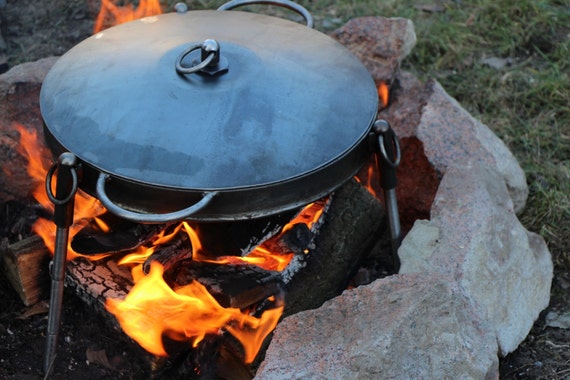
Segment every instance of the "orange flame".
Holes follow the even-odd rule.
[[[265,338],[275,327],[283,311],[283,306],[278,307],[265,311],[259,319],[235,308],[223,308],[201,283],[194,282],[174,290],[167,285],[163,278],[163,267],[158,263],[151,263],[151,269],[148,275],[143,274],[142,264],[154,251],[157,245],[168,243],[183,227],[190,237],[194,253],[202,249],[197,234],[186,222],[182,222],[168,233],[164,230],[155,237],[150,247],[141,246],[123,258],[118,264],[136,264],[132,269],[134,286],[124,300],[106,299],[106,309],[116,317],[124,331],[148,351],[156,355],[163,356],[167,354],[162,343],[162,336],[165,335],[174,340],[188,340],[195,346],[208,334],[216,334],[224,329],[236,337],[243,344],[246,363],[252,363]],[[20,134],[21,154],[29,161],[28,172],[39,183],[34,192],[38,200],[43,199],[42,205],[47,208],[54,208],[45,195],[45,190],[42,184],[45,180],[49,159],[43,156],[46,152],[39,142],[35,130],[29,131],[21,125],[14,126]],[[96,199],[78,191],[74,211],[76,219],[84,223],[75,223],[70,229],[70,240],[92,218],[103,231],[109,227],[100,219],[96,217],[105,211]],[[262,266],[271,270],[283,270],[294,255],[277,255],[258,247],[249,257],[241,258],[225,256],[226,262],[236,262],[243,261]],[[53,251],[56,229],[54,222],[40,218],[33,226],[34,231],[43,238],[46,245]],[[297,218],[306,220],[320,211],[313,205],[308,205],[313,212],[302,211]],[[82,255],[75,252],[68,245],[68,260]],[[109,256],[105,254],[95,259]],[[91,254],[87,259],[94,259]]]
[[[383,106],[383,107],[387,107],[389,103],[389,87],[387,83],[383,82],[382,81],[378,87],[378,94]]]
[[[44,185],[50,161],[48,153],[44,147],[39,143],[36,130],[29,130],[19,124],[13,125],[20,135],[20,143],[18,150],[21,155],[28,160],[28,166],[27,171],[31,178],[37,182],[37,187],[31,192],[35,199],[46,209],[53,212],[54,207],[47,197]],[[74,216],[75,222],[70,228],[70,236],[75,235],[88,221],[106,211],[95,198],[94,198],[79,190],[75,198]],[[32,227],[33,231],[43,239],[46,247],[50,250],[52,254],[55,243],[56,227],[51,220],[40,218],[36,222]],[[67,259],[71,260],[82,255],[74,251],[68,243],[68,254]],[[108,256],[108,254],[88,256],[90,260],[96,260]]]
[[[259,319],[243,313],[238,308],[223,308],[211,295],[203,285],[196,281],[175,290],[171,289],[163,280],[163,267],[157,263],[152,263],[149,274],[138,281],[123,301],[107,299],[106,308],[117,317],[124,331],[148,351],[159,356],[167,356],[162,340],[163,334],[176,341],[190,340],[194,347],[208,334],[218,334],[224,327],[243,344],[246,363],[252,363],[265,337],[274,329],[283,310],[282,306],[265,312]]]
[[[158,15],[162,13],[159,0],[140,0],[138,7],[135,8],[132,4],[127,4],[123,6],[118,6],[111,0],[102,0],[100,10],[95,22],[94,33],[97,33],[104,29],[111,26],[116,25],[137,19],[150,16]]]

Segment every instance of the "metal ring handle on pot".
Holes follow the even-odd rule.
[[[140,223],[164,223],[178,221],[185,219],[191,216],[206,207],[210,202],[218,193],[217,191],[206,192],[201,200],[194,204],[184,209],[173,212],[161,214],[151,214],[136,212],[122,208],[113,202],[106,193],[105,188],[106,182],[112,177],[109,175],[104,173],[100,173],[96,185],[96,195],[103,205],[111,212],[118,216],[128,220]]]
[[[185,57],[192,52],[203,47],[204,43],[195,43],[183,51],[178,58],[175,65],[177,72],[181,74],[188,74],[197,72],[207,67],[214,59],[216,55],[216,52],[210,52],[206,58],[202,61],[194,66],[186,67],[182,66],[182,62]]]
[[[63,199],[59,199],[53,194],[52,187],[52,179],[59,164],[57,163],[52,165],[48,171],[46,176],[45,187],[48,198],[55,206],[64,205],[68,203],[74,196],[77,191],[78,187],[78,178],[76,170],[72,167],[70,171],[71,176],[72,180],[72,185],[68,195]]]
[[[294,11],[302,16],[305,20],[309,28],[313,28],[314,23],[311,15],[307,9],[296,3],[292,1],[286,0],[233,0],[224,4],[217,9],[218,11],[229,10],[233,9],[237,7],[248,5],[259,4],[263,4],[274,5],[286,8]]]

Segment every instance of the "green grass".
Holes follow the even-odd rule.
[[[414,21],[418,42],[402,67],[423,80],[433,77],[474,116],[490,127],[507,145],[518,159],[527,176],[530,192],[526,208],[519,218],[527,228],[542,235],[550,246],[557,272],[567,272],[570,268],[570,15],[570,3],[566,0],[488,0],[424,2],[397,0],[304,0],[299,2],[313,14],[316,28],[327,33],[354,17],[367,16],[404,17]],[[510,64],[500,69],[489,68],[480,61],[486,57],[495,57],[509,60]],[[196,9],[213,9],[224,2],[203,0],[193,3]],[[442,12],[425,12],[415,7],[418,3],[442,5]]]

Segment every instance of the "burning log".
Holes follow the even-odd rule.
[[[191,349],[179,355],[173,360],[168,361],[163,367],[156,371],[155,376],[158,378],[170,379],[174,378],[178,379],[201,380],[251,380],[254,375],[250,368],[243,361],[243,354],[240,350],[239,345],[233,340],[229,334],[223,335],[207,335],[201,343],[196,349]]]
[[[166,227],[164,225],[142,224],[129,221],[118,217],[108,212],[95,218],[74,236],[71,243],[71,248],[76,252],[84,255],[110,253],[117,253],[132,250],[146,243],[156,236],[156,234]]]
[[[379,236],[379,231],[384,224],[382,206],[368,191],[352,179],[336,191],[329,200],[321,217],[312,229],[296,222],[292,223],[286,232],[265,241],[263,247],[273,251],[279,255],[285,253],[293,256],[293,260],[283,272],[261,268],[250,263],[240,262],[241,256],[216,257],[225,260],[223,264],[208,262],[198,262],[192,253],[193,239],[181,231],[169,242],[158,247],[148,260],[147,266],[154,262],[161,262],[166,269],[163,277],[173,290],[183,288],[195,280],[203,284],[213,297],[224,307],[263,312],[273,295],[285,300],[285,315],[316,307],[343,291]],[[117,327],[117,321],[104,305],[108,299],[124,300],[133,290],[133,276],[125,267],[117,265],[113,258],[94,261],[78,258],[68,263],[67,283],[71,285],[82,299],[92,306],[107,319],[110,325]],[[218,367],[222,361],[232,371],[238,371],[233,363],[235,357],[241,357],[240,349],[232,348],[234,337],[225,331],[221,336],[209,338],[208,333],[203,340],[213,339],[220,342],[211,345],[218,350],[216,355],[210,355]],[[190,350],[189,343],[182,344],[186,353],[179,359],[181,343],[177,342],[179,348],[174,351],[178,365],[189,366],[202,354],[211,348],[199,346]],[[162,370],[166,364],[162,364],[155,368]],[[163,343],[170,338],[163,337]],[[217,378],[225,378],[218,373]]]
[[[260,302],[271,296],[281,292],[284,284],[279,272],[265,270],[255,265],[245,263],[233,264],[220,264],[187,260],[181,262],[169,273],[165,273],[166,280],[174,286],[181,286],[186,285],[195,280],[203,284],[222,307],[231,307],[243,309]]]
[[[175,265],[179,262],[187,259],[191,259],[193,251],[189,236],[185,233],[177,233],[175,239],[167,245],[157,247],[153,253],[147,258],[143,264],[143,272],[148,275],[152,262],[158,262],[163,266],[165,271],[169,271],[171,267]]]
[[[323,302],[336,296],[346,289],[350,281],[386,226],[383,207],[370,193],[354,180],[350,180],[333,194],[333,199],[329,208],[324,216],[324,225],[318,229],[314,242],[315,248],[299,260],[297,264],[293,263],[284,271],[285,289],[285,304],[284,317],[301,311],[319,307]]]

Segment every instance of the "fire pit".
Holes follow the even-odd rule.
[[[473,345],[450,347],[451,339],[441,340],[437,346],[454,353],[453,358],[460,357],[468,347],[465,358],[457,368],[463,370],[475,362],[472,350],[485,351],[484,360],[476,362],[487,364],[488,375],[492,376],[497,347],[480,343],[498,341],[501,354],[510,351],[528,332],[528,324],[544,306],[529,293],[547,301],[548,266],[546,262],[547,252],[538,239],[528,234],[530,249],[523,247],[524,233],[495,235],[503,231],[521,231],[514,221],[510,227],[480,232],[481,226],[496,226],[496,215],[501,215],[500,221],[515,220],[510,195],[517,210],[525,201],[519,173],[511,167],[514,160],[485,127],[470,120],[465,111],[434,82],[422,84],[406,73],[399,73],[392,81],[391,104],[383,113],[402,137],[403,159],[401,181],[408,184],[399,188],[411,191],[404,192],[405,222],[411,226],[414,218],[408,216],[411,209],[421,210],[420,216],[430,221],[418,222],[405,242],[405,271],[426,271],[425,275],[404,274],[374,283],[371,287],[357,288],[312,313],[305,313],[286,319],[273,342],[260,378],[270,378],[279,365],[279,357],[287,357],[292,373],[309,373],[311,365],[320,366],[322,372],[362,369],[374,371],[374,363],[392,364],[399,374],[428,373],[423,359],[448,358],[443,353],[434,353],[434,345],[422,346],[421,350],[405,348],[428,344],[429,340],[418,340],[417,330],[430,331],[420,337],[439,336],[439,328],[445,332],[442,337],[459,336],[458,331],[469,332],[478,331],[484,339]],[[363,49],[377,25],[378,19],[355,20],[334,34],[365,63],[376,62],[376,66],[368,66],[377,81],[385,78],[378,74],[378,56],[368,56],[362,51],[377,51],[370,47]],[[337,334],[329,334],[321,340],[312,334],[321,331],[336,331],[346,337],[352,336],[345,330],[347,314],[352,324],[357,322],[362,335],[349,338],[352,356],[336,356],[332,366],[330,352],[334,353]],[[437,324],[422,328],[421,321],[432,315],[437,304],[452,312],[445,315],[468,317],[471,323],[448,325],[453,318],[432,318]],[[529,276],[515,288],[521,296],[513,306],[514,293],[500,292],[518,279],[508,274],[508,268],[524,267]],[[388,351],[378,351],[383,342],[368,350],[363,336],[380,339],[398,336],[387,344]],[[426,300],[420,309],[423,319],[417,319],[417,313],[405,312],[408,300],[415,297]],[[371,315],[377,323],[367,327],[346,310],[353,310],[362,310],[359,316]],[[81,259],[67,267],[72,272],[75,266],[82,267],[81,274],[88,273],[93,264]],[[470,301],[482,302],[490,312],[486,314],[472,308],[473,303],[465,300],[465,291]],[[300,319],[306,326],[317,320],[314,329],[296,331],[292,326],[302,326]],[[477,284],[499,284],[482,295]],[[454,370],[453,360],[440,367],[447,376]],[[394,329],[397,321],[408,321],[416,326],[415,330],[404,326]],[[474,265],[491,263],[495,269],[491,274]],[[323,312],[338,323],[332,327],[320,316]],[[481,214],[491,209],[497,212],[487,219],[481,219]],[[438,194],[434,210],[429,214],[436,189]],[[307,357],[311,363],[298,363],[299,356]],[[479,163],[490,166],[494,170],[480,170]],[[430,288],[439,290],[445,297],[428,292]],[[310,355],[305,355],[303,347],[316,350]],[[392,367],[384,366],[383,373],[392,373]],[[463,312],[457,312],[456,305],[464,305]],[[474,320],[479,329],[469,330]],[[373,26],[358,30],[357,24]],[[375,294],[374,302],[368,302],[370,294]],[[317,351],[315,342],[323,349],[332,351]],[[442,176],[446,182],[437,190]],[[509,193],[501,191],[507,182]],[[478,177],[479,173],[487,173],[484,180]],[[382,360],[370,359],[375,355],[381,355]],[[513,244],[512,236],[517,236],[518,244]],[[101,272],[103,278],[113,272]],[[426,294],[433,294],[432,298],[421,298]],[[474,206],[458,209],[461,204]],[[287,335],[288,330],[301,336]],[[477,244],[484,240],[493,244]],[[492,197],[485,196],[490,191],[494,192]],[[414,368],[401,364],[413,363]],[[455,187],[459,193],[449,193]],[[513,320],[513,310],[519,317]],[[485,246],[495,248],[486,252]],[[343,345],[345,353],[349,346]],[[495,169],[500,175],[492,174]]]
[[[261,225],[265,232],[273,222],[258,219],[295,214],[299,208],[331,194],[359,171],[375,152],[382,177],[394,251],[400,242],[400,228],[395,195],[395,169],[401,160],[398,140],[386,121],[375,121],[379,95],[368,71],[349,51],[329,37],[297,23],[250,13],[220,11],[244,4],[233,1],[214,11],[189,12],[180,5],[175,13],[146,18],[105,30],[80,43],[58,60],[43,82],[40,100],[47,142],[58,161],[47,173],[46,191],[55,208],[56,235],[45,369],[48,373],[57,344],[69,228],[73,223],[74,195],[79,187],[95,197],[114,215],[136,223],[165,224],[182,221],[202,222],[197,229],[212,229],[208,223],[233,222]],[[277,309],[266,324],[242,311],[226,312],[215,325],[192,330],[186,324],[204,314],[218,314],[217,305],[182,317],[182,323],[167,325],[149,333],[148,313],[133,323],[133,313],[140,309],[168,309],[167,292],[158,296],[160,305],[140,300],[137,295],[160,287],[165,269],[163,265],[174,257],[190,260],[189,264],[208,261],[222,262],[207,248],[202,250],[193,228],[185,222],[167,233],[183,236],[170,247],[152,255],[142,267],[148,277],[133,274],[136,283],[123,304],[107,303],[108,309],[118,317],[124,330],[154,355],[167,355],[160,342],[162,333],[175,340],[188,339],[196,344],[231,320],[256,332],[254,349],[244,344],[246,364],[252,362],[265,336],[274,328],[282,308],[278,295],[281,279],[271,280],[271,273],[261,274],[264,283],[276,282],[243,304],[230,296],[229,306],[245,310],[269,297]],[[110,252],[134,249],[144,244],[156,229],[135,226],[130,229],[140,231],[126,247],[110,248]],[[178,296],[208,294],[201,284],[178,279]],[[99,217],[89,233],[104,235],[111,227]],[[300,12],[310,27],[312,22],[307,11],[292,2],[276,3]],[[171,278],[195,278],[177,271]],[[217,282],[208,289],[229,287]],[[52,180],[57,172],[57,183],[53,191]],[[136,303],[129,309],[120,308],[130,302]],[[249,254],[247,247],[239,247],[242,254]],[[236,335],[236,328],[225,326]],[[245,271],[260,272],[252,267]]]

